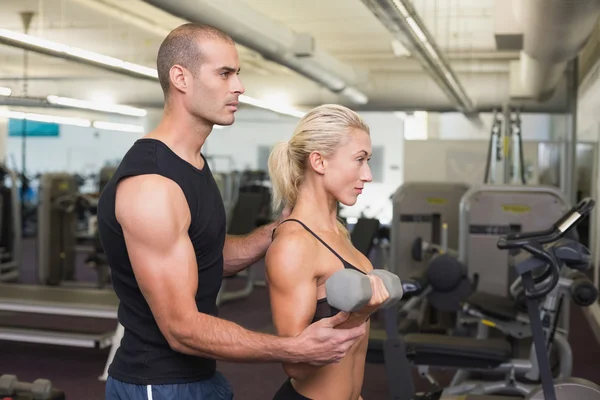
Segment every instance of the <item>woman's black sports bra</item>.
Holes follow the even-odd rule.
[[[318,299],[315,313],[312,322],[318,321],[324,318],[328,318],[333,316],[340,312],[340,310],[330,306],[327,301],[327,297],[323,297],[325,298]],[[343,264],[344,268],[353,269],[359,272],[364,274],[364,272],[351,264],[345,260],[337,253],[325,242],[309,228],[302,222],[296,219],[288,219],[281,222],[284,223],[290,221],[298,222],[301,226],[311,234],[318,240],[336,256]]]

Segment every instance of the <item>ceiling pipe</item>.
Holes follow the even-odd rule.
[[[513,0],[513,9],[515,16],[523,31],[524,44],[520,56],[520,80],[524,93],[537,100],[542,101],[546,100],[552,96],[558,84],[563,77],[569,61],[573,60],[585,45],[593,31],[598,19],[600,8],[600,0]]]
[[[464,113],[466,117],[479,125],[483,124],[477,116],[477,111],[434,40],[410,2],[405,0],[361,0],[381,22],[397,40],[401,41],[429,73],[432,78],[460,112]]]
[[[266,59],[282,65],[317,83],[357,104],[367,104],[368,97],[354,86],[366,73],[360,72],[341,62],[316,46],[314,38],[308,34],[294,32],[284,25],[267,17],[239,0],[221,0],[217,2],[208,0],[143,0],[147,3],[172,15],[192,22],[210,25],[220,29],[229,34],[234,41],[259,53]]]

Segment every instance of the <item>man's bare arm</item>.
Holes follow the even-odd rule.
[[[116,207],[117,218],[122,227],[129,255],[138,284],[150,307],[161,331],[174,351],[221,360],[250,362],[255,361],[304,362],[329,363],[340,359],[365,331],[363,327],[343,335],[325,323],[307,330],[293,338],[278,337],[249,331],[234,323],[198,312],[195,301],[195,295],[198,284],[198,268],[194,251],[188,232],[190,221],[189,207],[182,191],[173,181],[157,175],[143,175],[125,179],[117,188]],[[345,319],[335,320],[330,322],[340,324]]]
[[[224,275],[227,276],[233,275],[239,272],[253,264],[262,258],[265,254],[267,249],[271,243],[272,233],[276,225],[273,223],[259,227],[247,235],[227,235],[223,252],[224,260]]]
[[[198,312],[195,301],[198,279],[196,257],[188,232],[190,221],[190,212],[184,195],[179,186],[172,181],[156,175],[145,175],[127,179],[120,183],[117,191],[116,208],[117,217],[123,229],[128,251],[139,286],[149,305],[163,334],[173,349],[183,353],[225,360],[266,361],[278,359],[290,348],[278,338],[248,331],[233,323]]]
[[[227,276],[233,275],[248,267],[264,257],[268,248],[271,244],[274,230],[279,226],[279,224],[289,216],[292,208],[286,207],[282,212],[278,220],[266,225],[260,227],[256,229],[248,235],[227,235],[224,248],[224,275]]]

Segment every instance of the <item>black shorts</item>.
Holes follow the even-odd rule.
[[[275,395],[273,400],[312,400],[298,393],[293,386],[289,378],[281,387]]]

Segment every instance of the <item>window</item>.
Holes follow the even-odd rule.
[[[427,140],[428,136],[428,123],[427,125],[428,117],[427,112],[418,112],[418,111],[411,114],[405,114],[404,118],[404,138],[407,140]]]

